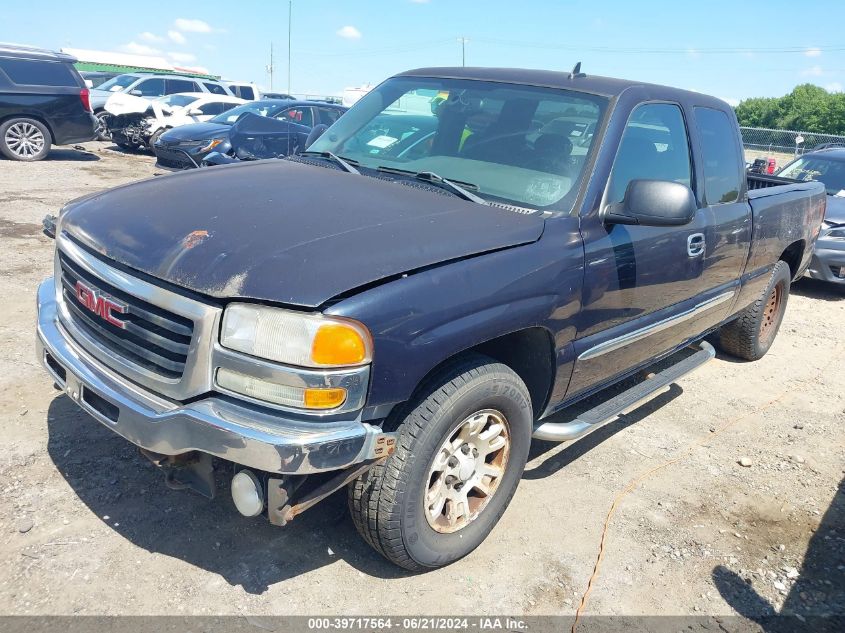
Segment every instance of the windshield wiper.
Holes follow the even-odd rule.
[[[389,167],[380,166],[376,169],[381,172],[411,175],[415,179],[443,188],[464,199],[470,201],[483,205],[490,205],[488,201],[480,197],[454,182],[447,179],[431,171],[416,172]],[[470,186],[477,188],[476,186],[469,183],[464,183]]]
[[[331,152],[325,151],[321,152],[315,151],[307,151],[301,152],[301,155],[312,155],[331,160],[335,163],[343,168],[346,172],[358,175],[361,173],[351,164],[344,159]]]

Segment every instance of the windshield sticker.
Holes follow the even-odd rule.
[[[399,139],[389,136],[385,135],[381,135],[374,138],[367,143],[367,145],[378,148],[383,149],[395,143]]]

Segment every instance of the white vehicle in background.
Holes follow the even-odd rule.
[[[227,95],[213,94],[202,92],[172,94],[154,99],[147,99],[124,93],[116,93],[106,102],[105,109],[110,115],[110,129],[112,140],[123,149],[134,150],[144,147],[151,149],[160,135],[170,129],[184,125],[208,121],[212,118],[246,102],[244,99]]]
[[[263,96],[261,91],[255,83],[251,82],[235,81],[224,80],[220,82],[229,89],[233,95],[247,101],[254,101],[261,100]]]

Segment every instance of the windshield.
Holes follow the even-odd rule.
[[[178,94],[171,94],[157,99],[159,102],[172,107],[184,107],[198,100],[199,96],[193,96]]]
[[[251,102],[231,109],[211,119],[211,122],[231,125],[235,123],[242,114],[247,113],[251,113],[263,116],[273,116],[290,104],[268,101],[259,101],[257,102]]]
[[[815,180],[824,183],[828,195],[835,195],[840,194],[845,196],[845,161],[835,160],[818,156],[808,156],[797,159],[783,168],[778,175],[785,177],[803,181]]]
[[[131,75],[119,75],[99,85],[98,89],[115,92],[122,90],[138,80],[138,77]]]
[[[384,168],[415,173],[430,172],[463,185],[482,197],[504,200],[513,204],[571,210],[597,125],[607,105],[606,99],[578,92],[472,80],[410,77],[396,77],[388,80],[367,94],[310,147],[308,151],[333,153],[366,168]]]

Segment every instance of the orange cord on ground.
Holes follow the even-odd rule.
[[[605,551],[605,544],[610,522],[617,508],[624,497],[634,490],[644,481],[659,471],[681,461],[690,455],[696,448],[705,444],[729,428],[744,420],[768,409],[782,400],[791,393],[790,389],[784,391],[758,408],[728,421],[713,432],[693,442],[678,456],[662,463],[642,473],[636,477],[623,489],[616,495],[606,516],[603,526],[599,545],[599,549],[594,568],[575,614],[575,619],[571,628],[571,633],[576,633],[576,629],[593,587],[595,581],[599,574]],[[839,353],[827,365],[816,374],[816,378],[827,372],[829,367],[835,363],[843,354]]]

